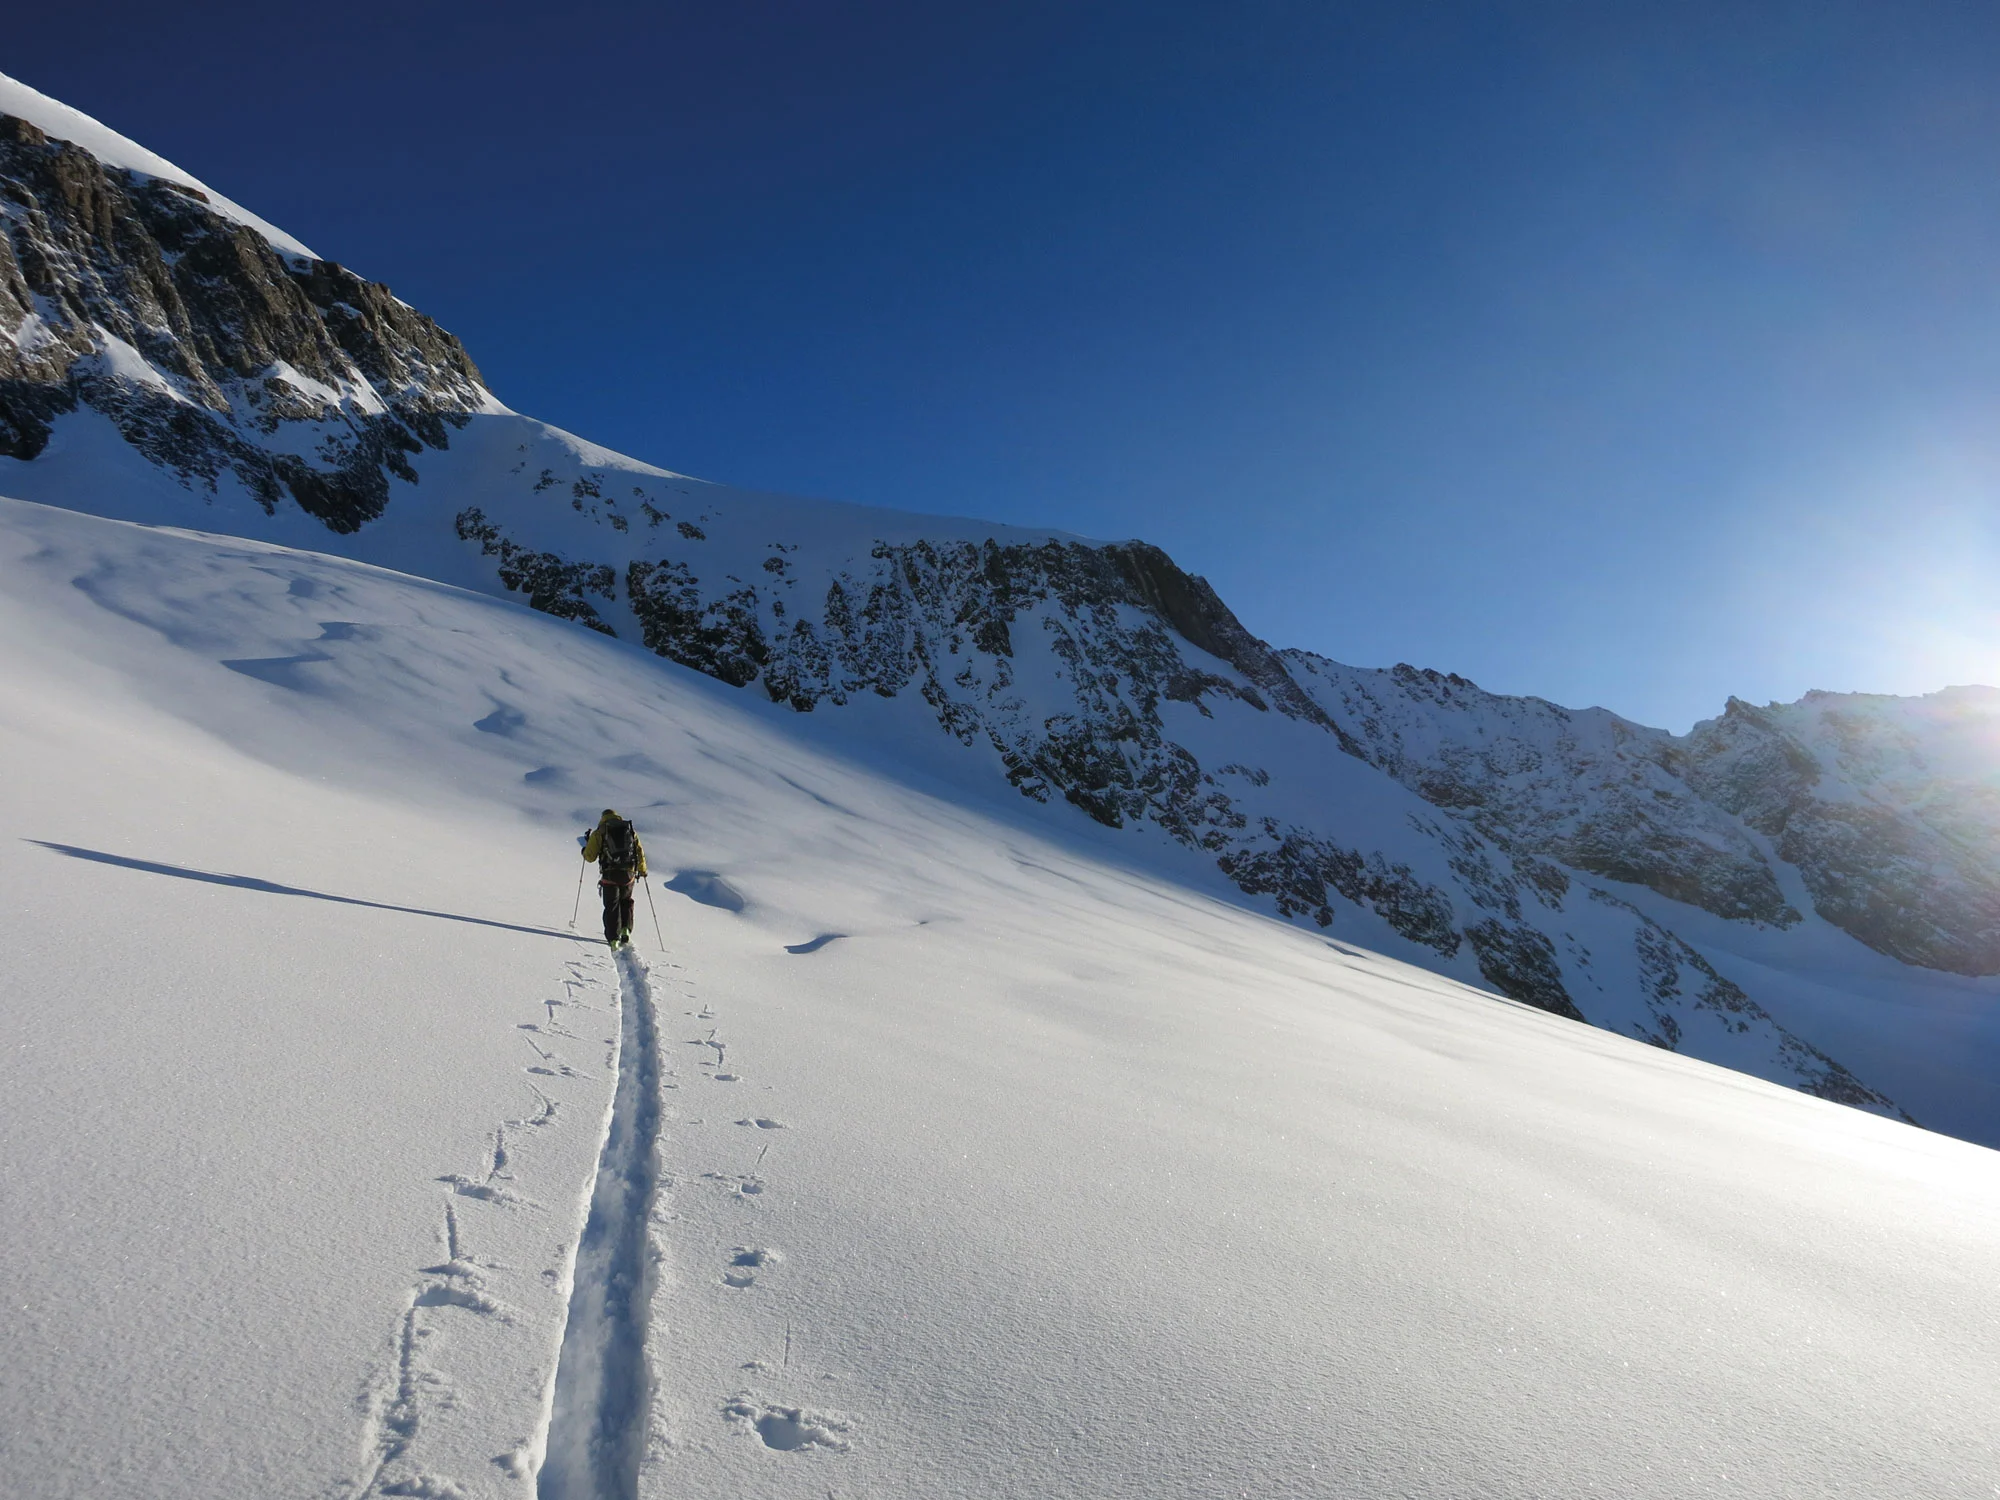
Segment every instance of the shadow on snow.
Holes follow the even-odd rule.
[[[554,937],[567,941],[583,941],[576,932],[521,925],[496,920],[362,899],[284,885],[250,876],[204,871],[37,839],[23,840],[68,857],[193,881],[265,893],[307,898],[341,904],[403,913],[533,935]]]

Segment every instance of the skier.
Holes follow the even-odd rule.
[[[599,822],[584,840],[582,856],[585,861],[599,863],[606,943],[614,947],[629,942],[634,918],[634,883],[648,874],[644,849],[631,822],[607,807],[603,812]]]

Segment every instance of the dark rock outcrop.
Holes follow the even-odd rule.
[[[330,262],[289,259],[254,230],[215,213],[196,189],[106,166],[86,151],[12,117],[0,117],[0,375],[0,455],[31,460],[45,448],[55,419],[83,407],[102,413],[147,459],[207,490],[230,474],[269,511],[287,495],[336,532],[350,532],[383,513],[392,477],[414,482],[411,454],[448,443],[450,430],[487,400],[479,373],[456,340],[382,288]]]
[[[461,511],[455,519],[455,529],[460,539],[479,543],[482,555],[498,558],[498,579],[508,590],[524,594],[531,607],[557,617],[572,620],[605,634],[617,633],[603,619],[589,596],[594,595],[607,602],[615,598],[616,573],[609,565],[572,562],[555,553],[528,549],[506,537],[476,506]]]

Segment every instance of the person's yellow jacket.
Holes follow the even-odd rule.
[[[601,850],[602,836],[608,824],[619,820],[615,813],[607,811],[601,818],[599,823],[587,837],[583,850],[583,859],[587,862],[597,862]],[[637,858],[635,873],[636,878],[645,878],[648,873],[645,850],[634,829],[634,846]]]

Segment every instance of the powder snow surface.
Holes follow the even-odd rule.
[[[1190,889],[1136,840],[955,775],[921,704],[884,703],[837,723],[799,715],[512,604],[324,555],[0,501],[0,918],[6,938],[0,1254],[9,1270],[0,1431],[9,1489],[41,1496],[532,1496],[547,1453],[546,1494],[668,1497],[1759,1496],[1990,1496],[2000,1481],[1991,1413],[2000,1331],[1982,1312],[2000,1275],[2000,1156],[1533,1011]],[[606,804],[632,814],[648,844],[665,941],[618,960],[568,931],[577,831]]]

